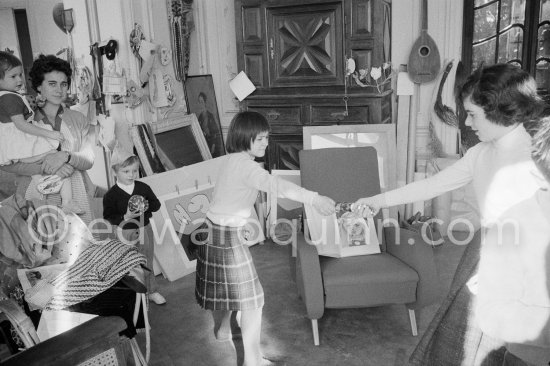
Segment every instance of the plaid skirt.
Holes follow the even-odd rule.
[[[234,311],[256,309],[263,307],[264,303],[264,292],[260,282],[248,247],[245,243],[242,228],[219,226],[208,220],[198,229],[203,232],[208,231],[207,235],[202,233],[200,239],[204,244],[198,245],[197,252],[196,283],[195,294],[197,302],[202,308],[210,310],[229,310]]]

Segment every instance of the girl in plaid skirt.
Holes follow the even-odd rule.
[[[263,157],[268,144],[269,124],[261,114],[247,111],[238,113],[233,119],[230,125],[226,143],[228,154],[218,177],[211,204],[207,213],[207,221],[200,230],[201,236],[197,252],[196,288],[195,293],[198,304],[203,308],[212,312],[215,337],[220,340],[229,340],[231,335],[230,323],[232,312],[241,311],[241,327],[244,350],[244,366],[257,366],[271,364],[261,356],[260,343],[262,309],[264,302],[264,295],[247,243],[251,213],[259,191],[271,191],[275,186],[278,196],[313,205],[323,216],[334,213],[334,201],[327,197],[321,196],[284,180],[279,180],[253,160],[257,157]]]

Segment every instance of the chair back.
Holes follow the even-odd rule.
[[[331,148],[308,150],[301,150],[299,154],[302,186],[307,189],[329,197],[338,202],[353,202],[362,197],[369,197],[381,193],[378,163],[378,155],[376,149],[370,145],[361,147]],[[379,222],[382,218],[380,212],[375,218],[375,222]],[[382,250],[386,248],[381,240]]]

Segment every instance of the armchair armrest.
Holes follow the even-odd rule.
[[[313,319],[317,319],[321,318],[324,312],[324,292],[319,257],[317,250],[315,246],[306,242],[305,238],[300,233],[297,237],[296,279],[299,293],[305,303],[308,318]]]
[[[416,302],[407,305],[409,309],[418,309],[436,302],[442,295],[440,278],[435,263],[433,251],[433,247],[424,241],[419,233],[402,228],[386,227],[384,230],[386,240],[387,252],[396,257],[414,269],[417,273],[419,277],[416,293]],[[398,232],[399,237],[395,234]]]
[[[26,365],[29,366],[52,365],[76,365],[109,349],[118,345],[122,342],[119,332],[123,331],[126,327],[125,321],[121,318],[116,316],[104,317],[99,316],[68,331],[51,338],[32,347],[24,351],[12,356],[0,364],[4,366]]]

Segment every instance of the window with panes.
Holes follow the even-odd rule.
[[[550,0],[464,0],[464,15],[462,60],[467,71],[471,72],[482,63],[491,64],[506,62],[516,64],[534,76],[537,82],[540,93],[547,98],[550,87]]]

